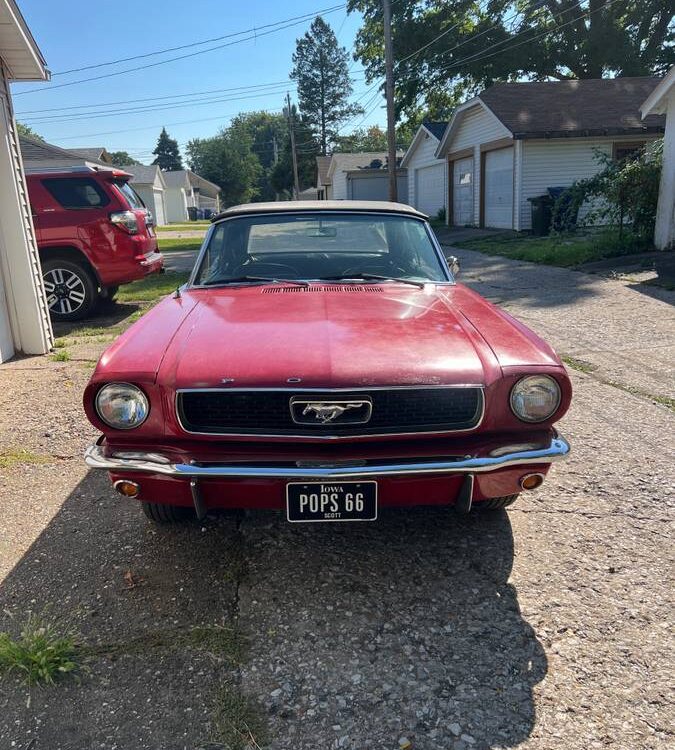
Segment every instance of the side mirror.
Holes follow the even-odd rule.
[[[460,269],[460,264],[458,258],[455,256],[448,256],[447,261],[452,274],[455,278],[459,275]]]

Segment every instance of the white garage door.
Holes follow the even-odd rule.
[[[161,226],[166,224],[166,219],[164,210],[163,197],[162,191],[153,189],[154,204],[154,208],[153,212],[156,224]]]
[[[445,204],[445,174],[446,164],[441,163],[415,169],[415,208],[433,218]]]
[[[474,223],[474,187],[473,176],[474,162],[472,157],[454,161],[453,170],[453,225],[460,226],[470,225]]]
[[[513,147],[488,152],[485,156],[485,184],[484,188],[485,208],[484,223],[486,227],[511,229],[513,225]]]

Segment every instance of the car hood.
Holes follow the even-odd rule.
[[[287,387],[289,383],[298,383],[298,387],[361,387],[387,385],[454,384],[489,384],[502,373],[493,351],[473,325],[453,304],[451,289],[429,285],[424,290],[409,286],[388,284],[357,287],[242,287],[233,289],[197,290],[186,293],[198,303],[168,345],[159,374],[159,383],[172,388],[222,387],[224,383],[234,387]]]

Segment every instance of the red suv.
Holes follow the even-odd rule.
[[[112,298],[120,285],[162,270],[163,258],[158,251],[152,216],[128,182],[132,175],[116,169],[69,168],[27,172],[27,181],[48,304],[52,319],[62,321],[82,319],[89,314],[100,298]]]

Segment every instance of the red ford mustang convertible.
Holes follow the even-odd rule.
[[[214,220],[188,283],[139,320],[103,354],[84,394],[85,412],[103,436],[85,452],[88,466],[109,471],[117,492],[139,500],[148,516],[159,523],[219,509],[283,509],[289,522],[374,521],[381,506],[446,505],[467,513],[471,508],[498,509],[511,504],[521,491],[539,487],[552,462],[567,455],[570,447],[552,426],[568,409],[572,392],[565,369],[551,348],[526,327],[455,280],[456,262],[447,262],[424,216],[404,204],[344,202],[253,204],[229,209]]]

